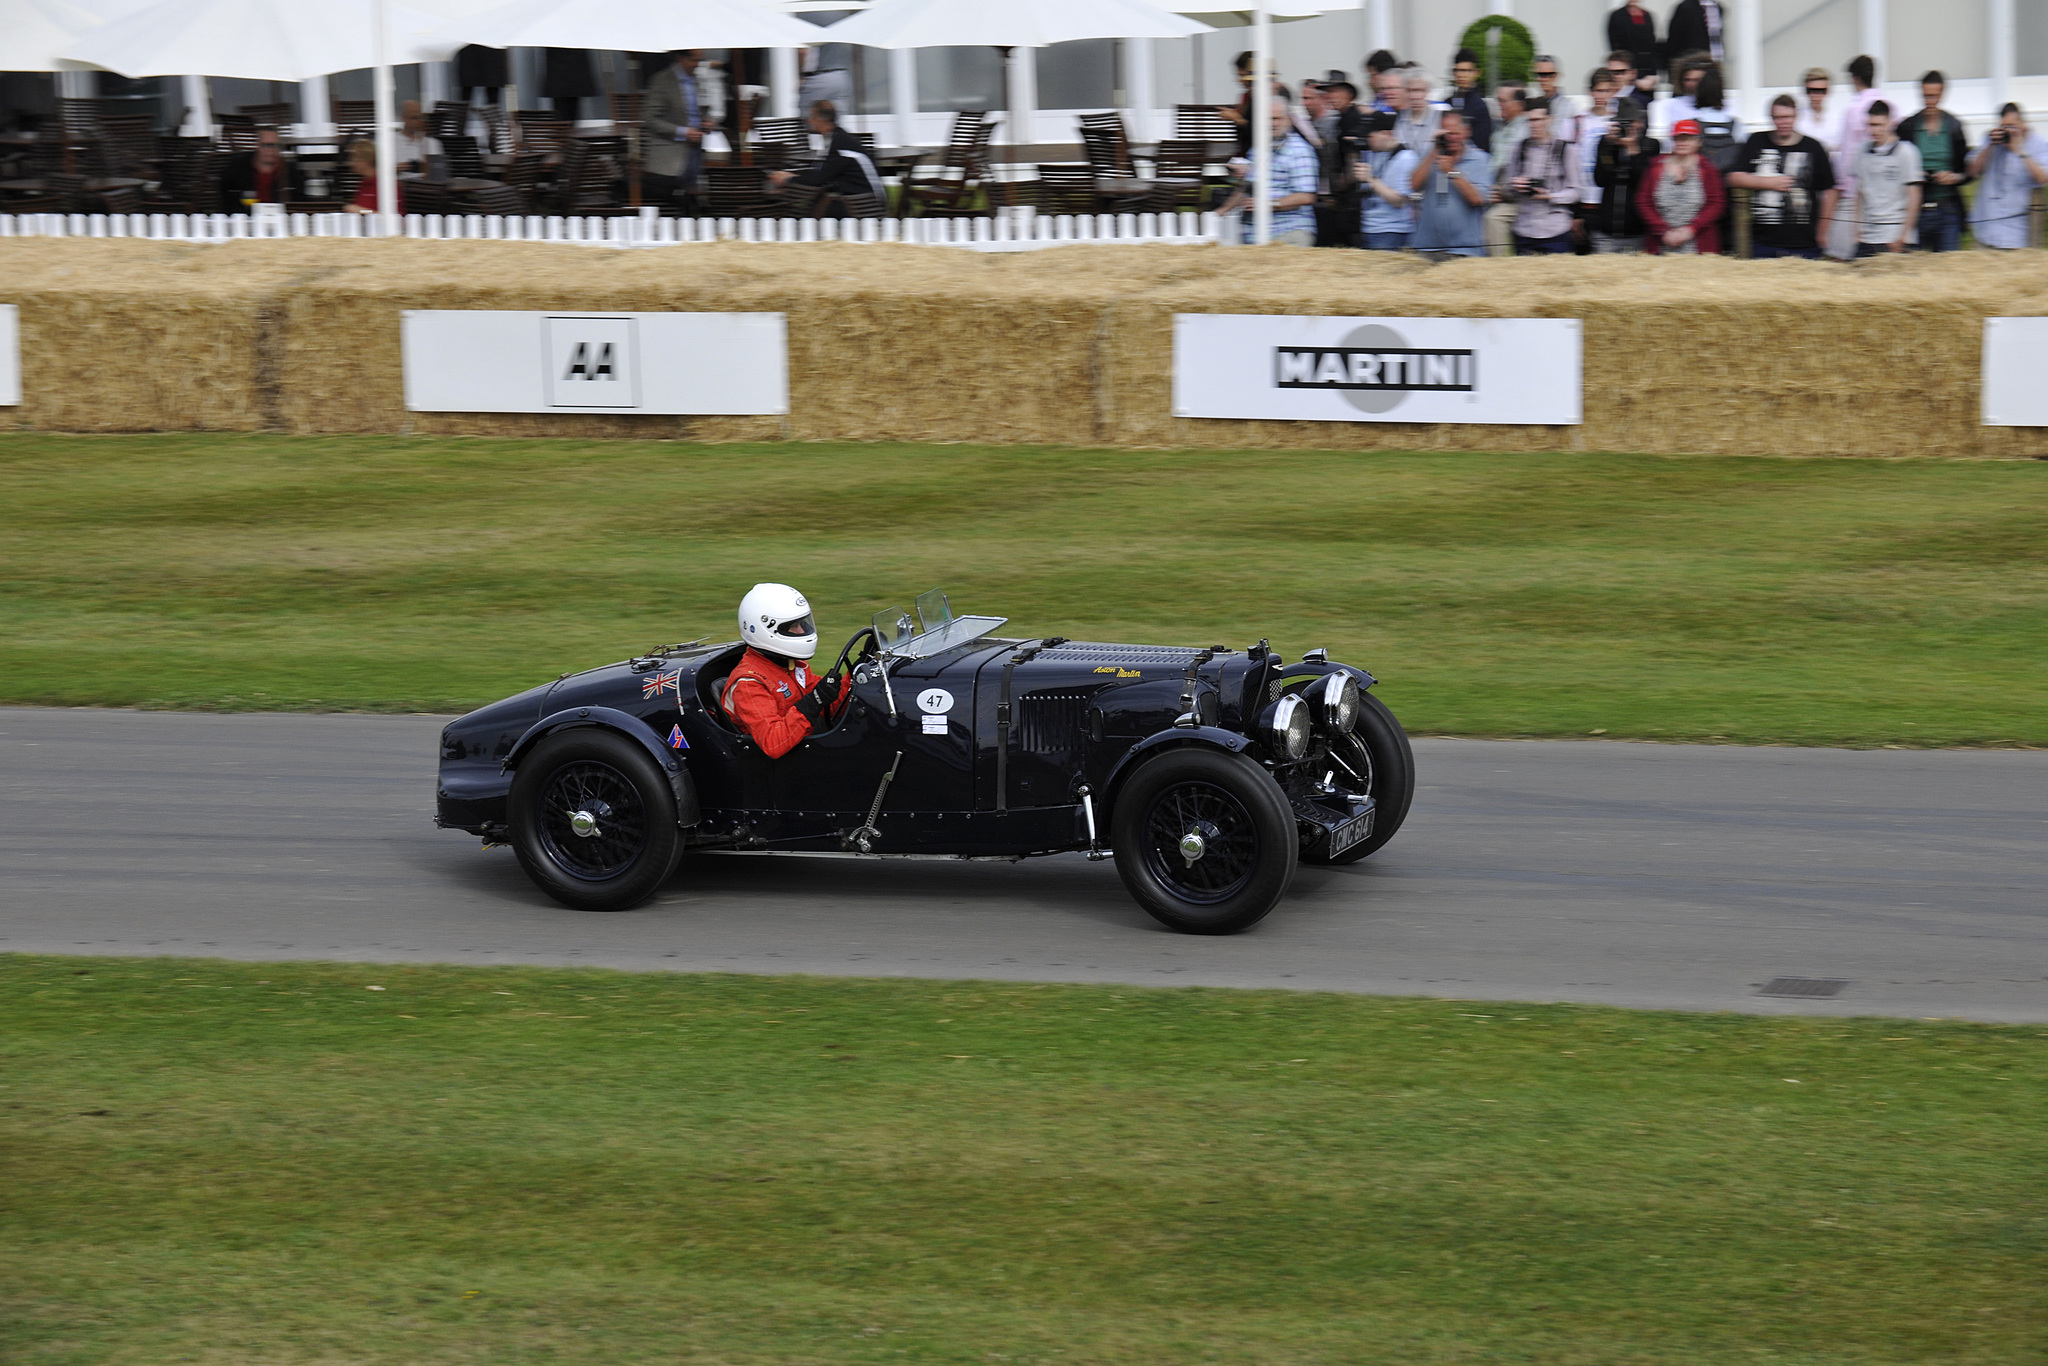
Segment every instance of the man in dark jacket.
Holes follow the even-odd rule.
[[[235,155],[225,163],[219,181],[220,212],[247,214],[256,203],[284,203],[305,198],[303,175],[298,166],[283,157],[277,129],[268,127],[257,130],[257,145],[253,150]]]
[[[1454,89],[1446,101],[1448,107],[1463,114],[1467,123],[1469,141],[1483,152],[1491,152],[1492,117],[1484,95],[1478,85],[1480,70],[1477,55],[1471,48],[1460,48],[1453,58]]]
[[[1610,50],[1629,54],[1636,72],[1653,80],[1662,67],[1661,50],[1657,39],[1655,18],[1636,0],[1630,0],[1607,16],[1607,37]]]
[[[1955,251],[1959,247],[1963,215],[1961,186],[1971,180],[1967,167],[1969,149],[1966,134],[1959,120],[1940,107],[1945,90],[1945,79],[1939,70],[1929,70],[1922,78],[1923,109],[1899,123],[1898,136],[1914,145],[1920,156],[1926,183],[1919,221],[1918,248],[1929,251]]]
[[[1702,53],[1709,55],[1718,63],[1726,63],[1723,7],[1718,0],[1680,0],[1668,22],[1664,54],[1667,68],[1686,56]]]
[[[1646,133],[1646,117],[1632,101],[1619,101],[1612,129],[1599,140],[1592,177],[1602,193],[1599,202],[1588,206],[1585,217],[1594,254],[1613,254],[1641,252],[1645,228],[1636,200],[1636,191],[1648,173],[1648,169],[1662,149],[1657,140]]]
[[[824,156],[801,172],[771,171],[770,182],[777,190],[790,183],[818,187],[822,192],[815,210],[819,216],[846,217],[846,198],[870,194],[881,206],[887,206],[887,191],[874,164],[856,136],[839,127],[836,109],[829,101],[818,101],[811,106],[807,119],[812,132],[828,140]]]

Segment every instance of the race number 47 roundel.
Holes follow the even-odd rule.
[[[939,715],[950,711],[955,700],[950,692],[941,688],[931,688],[920,693],[916,700],[921,711],[928,714]]]

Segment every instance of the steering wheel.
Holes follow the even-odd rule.
[[[831,672],[844,675],[850,657],[853,664],[864,663],[879,657],[878,639],[872,626],[865,626],[856,631],[839,653]],[[856,654],[855,647],[864,637],[868,638],[865,647]]]

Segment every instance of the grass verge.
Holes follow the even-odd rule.
[[[960,608],[1008,614],[1017,633],[1241,646],[1268,635],[1290,655],[1319,644],[1382,675],[1383,694],[1413,730],[1439,733],[1872,744],[2048,743],[2048,464],[1445,454],[1168,453],[890,446],[705,447],[668,443],[212,436],[67,437],[0,435],[0,702],[263,709],[458,710],[661,641],[733,634],[733,605],[757,579],[785,579],[805,588],[834,646],[875,611],[942,583]]]
[[[0,1356],[20,1366],[163,1362],[1070,1362],[2023,1363],[2048,1352],[2048,1052],[2043,1029],[1902,1021],[1735,1017],[1261,992],[0,956]]]

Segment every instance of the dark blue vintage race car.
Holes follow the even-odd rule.
[[[511,845],[532,881],[566,906],[621,911],[649,899],[691,850],[832,851],[855,857],[1015,858],[1072,851],[1113,859],[1131,895],[1166,926],[1194,933],[1236,932],[1262,919],[1285,894],[1299,862],[1348,864],[1381,848],[1405,820],[1414,785],[1412,752],[1399,722],[1370,692],[1375,678],[1316,649],[1291,665],[1263,641],[1244,651],[999,637],[1004,617],[953,616],[943,593],[918,598],[918,615],[886,611],[853,635],[838,657],[855,682],[838,722],[777,760],[766,757],[722,712],[720,692],[744,647],[693,641],[559,679],[463,716],[442,732],[437,823]]]

